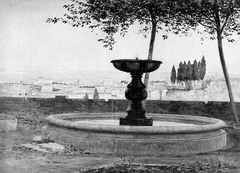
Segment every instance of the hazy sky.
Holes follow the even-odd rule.
[[[112,59],[127,58],[134,58],[137,56],[142,59],[146,59],[148,51],[149,37],[145,38],[138,33],[139,26],[131,27],[128,34],[124,37],[118,36],[116,38],[117,43],[112,51],[102,47],[102,43],[97,41],[101,37],[101,33],[92,31],[87,28],[72,28],[71,26],[62,24],[52,24],[46,23],[47,17],[61,17],[65,12],[62,6],[70,1],[66,0],[0,0],[0,68],[0,72],[23,72],[42,71],[51,73],[60,71],[65,73],[86,70],[102,70],[104,69],[116,71],[110,62]],[[206,41],[201,44],[199,35],[194,35],[187,37],[181,37],[172,35],[166,40],[162,40],[161,32],[157,35],[153,59],[163,61],[158,73],[171,71],[173,64],[177,67],[180,61],[196,60],[200,61],[204,54],[207,62],[207,72],[217,72],[222,73],[217,47],[216,41]],[[238,37],[234,43],[228,43],[224,42],[224,48],[227,64],[229,69],[229,73],[240,74],[240,70],[239,66],[240,62],[240,39]]]

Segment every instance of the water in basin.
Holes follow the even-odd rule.
[[[108,125],[113,125],[118,126],[119,124],[119,120],[107,119],[108,120],[104,119],[106,120],[100,119],[97,119],[93,120],[87,120],[77,121],[79,122],[89,124],[93,124]],[[198,126],[195,124],[186,123],[178,122],[162,121],[161,121],[153,121],[153,126]]]

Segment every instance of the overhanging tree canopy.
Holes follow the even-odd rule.
[[[183,0],[179,2],[179,9],[181,12],[180,18],[185,21],[185,25],[195,30],[201,25],[203,29],[197,31],[202,34],[204,40],[205,36],[213,40],[217,40],[219,55],[223,71],[227,86],[230,100],[232,109],[235,119],[237,126],[239,126],[238,116],[237,113],[232,91],[230,80],[225,60],[222,41],[224,37],[230,42],[234,42],[234,33],[240,35],[240,0]]]
[[[71,3],[63,6],[68,12],[62,16],[64,17],[56,17],[47,19],[47,22],[52,23],[61,22],[65,24],[68,24],[74,27],[80,27],[87,26],[92,29],[98,28],[105,34],[104,37],[97,40],[103,42],[104,46],[110,48],[108,49],[113,49],[113,46],[116,42],[113,36],[117,33],[120,33],[123,37],[127,32],[130,26],[137,22],[143,27],[139,31],[145,36],[150,32],[151,36],[150,41],[148,55],[147,59],[152,60],[155,39],[156,31],[164,29],[165,33],[169,31],[173,31],[176,35],[180,32],[184,32],[185,28],[181,25],[182,20],[176,20],[179,12],[174,0],[81,0],[71,0]],[[146,86],[148,84],[149,74],[146,74],[144,82]],[[163,38],[166,39],[167,35],[163,33]]]

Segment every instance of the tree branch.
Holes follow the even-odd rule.
[[[174,14],[176,15],[168,16],[164,17],[158,16],[158,20],[156,20],[157,23],[161,21],[174,18],[178,16],[178,14]]]
[[[218,29],[216,27],[202,23],[203,22],[198,21],[199,24],[205,27],[213,29],[211,28],[216,29]]]
[[[220,35],[222,33],[227,23],[230,16],[231,15],[227,15],[223,24],[220,30]]]
[[[147,18],[142,17],[141,19],[147,22],[152,22],[152,20]]]
[[[204,17],[203,15],[202,17],[204,20],[207,20],[213,23],[215,26],[216,24],[215,21],[208,16],[206,16]],[[206,17],[206,18],[205,18]]]

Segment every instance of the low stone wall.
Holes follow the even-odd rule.
[[[128,100],[107,100],[109,101],[101,100],[94,100],[72,99],[65,99],[64,97],[58,98],[48,98],[50,99],[42,98],[29,98],[26,100],[25,98],[1,97],[0,100],[0,113],[13,112],[24,112],[32,114],[42,114],[47,115],[59,113],[80,112],[90,112],[88,113],[97,112],[123,112],[127,109],[128,105]],[[234,120],[234,117],[231,111],[230,104],[229,102],[207,102],[207,103],[199,101],[173,101],[151,100],[147,100],[146,103],[146,112],[151,113],[179,114],[186,115],[196,115],[217,118],[224,120]],[[240,114],[240,102],[236,102],[237,110]]]

